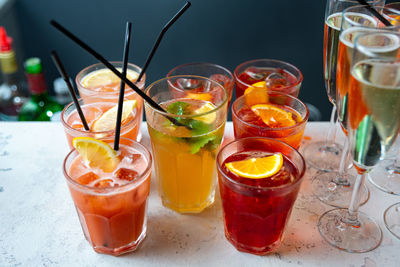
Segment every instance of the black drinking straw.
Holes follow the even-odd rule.
[[[377,18],[386,26],[393,26],[390,22],[381,15],[377,10],[372,7],[364,0],[356,0],[367,9]]]
[[[191,3],[187,1],[185,4],[175,15],[167,24],[165,24],[152,48],[151,52],[148,56],[143,68],[142,69],[140,73],[136,82],[136,83],[140,82],[140,81],[151,61],[162,39],[164,35],[167,31],[179,18],[191,5]]]
[[[120,131],[121,127],[121,121],[122,117],[123,105],[125,86],[125,82],[121,79],[118,105],[117,116],[115,132],[114,149],[115,151],[119,150]],[[131,22],[127,22],[126,24],[126,28],[124,45],[123,60],[122,74],[125,78],[127,74],[127,69],[129,52],[129,48],[131,32]]]
[[[88,125],[81,108],[74,89],[71,83],[68,75],[63,65],[56,52],[57,51],[52,51],[51,54],[52,59],[58,70],[60,74],[66,83],[78,113],[84,127],[86,131],[90,130]]]
[[[102,56],[85,43],[54,20],[51,20],[50,22],[52,26],[53,26],[64,34],[77,44],[84,49],[101,62],[118,77],[126,83],[130,87],[140,96],[152,106],[153,108],[165,113],[168,113],[164,109],[142,91],[132,82],[121,74],[113,65]],[[167,119],[177,126],[183,126],[189,129],[193,129],[190,126],[182,124],[183,123],[178,122],[175,118],[164,115]]]

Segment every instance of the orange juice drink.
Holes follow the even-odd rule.
[[[82,136],[105,140],[114,140],[117,109],[117,103],[109,102],[98,97],[87,97],[87,98],[79,100],[80,106],[88,124],[90,130],[86,131],[79,116],[75,105],[73,102],[66,106],[62,112],[61,119],[66,135],[68,144],[71,149],[73,148],[72,143],[73,138]],[[136,140],[140,127],[141,118],[137,115],[139,112],[136,100],[131,100],[125,99],[123,106],[123,110],[121,132],[121,137],[130,138],[128,139]]]
[[[140,144],[132,140],[121,138],[119,151],[115,151],[104,142],[85,137],[79,137],[74,140],[75,149],[70,152],[65,159],[63,167],[64,173],[85,237],[96,252],[108,254],[116,256],[125,253],[136,250],[138,246],[146,236],[146,215],[147,199],[150,189],[151,156],[148,150]]]
[[[145,108],[148,127],[151,140],[155,169],[159,192],[163,205],[180,213],[195,213],[200,212],[214,202],[216,179],[216,156],[223,137],[227,108],[227,95],[225,89],[218,83],[202,77],[193,76],[189,78],[205,84],[208,89],[207,93],[212,95],[209,99],[215,99],[215,102],[203,100],[196,98],[177,98],[173,87],[178,76],[163,79],[154,83],[147,88],[146,93],[167,111],[165,113],[153,108],[146,103]],[[179,126],[173,123],[166,117],[173,118],[179,122]],[[213,95],[221,95],[225,96],[221,99]],[[201,94],[205,92],[195,92]]]
[[[76,77],[76,82],[80,97],[84,100],[89,97],[92,97],[92,102],[94,97],[99,97],[101,101],[105,101],[118,103],[118,100],[121,80],[113,73],[101,63],[98,63],[90,66],[82,70]],[[134,83],[140,90],[144,90],[146,75],[141,78],[140,82],[135,83],[141,71],[141,68],[129,62],[127,72],[127,78]],[[136,100],[137,104],[137,114],[139,125],[142,120],[143,106],[143,99],[127,85],[125,85],[125,89],[124,98],[131,100]],[[116,69],[122,72],[122,62],[111,62]]]

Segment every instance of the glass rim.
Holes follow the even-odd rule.
[[[77,111],[74,101],[73,101],[64,107],[64,108],[61,113],[61,120],[63,127],[69,130],[85,134],[104,134],[106,135],[115,132],[115,129],[106,131],[93,131],[89,129],[89,132],[84,129],[77,129],[70,126],[64,118],[65,113],[68,109],[73,107],[73,111]],[[135,123],[135,119],[138,114],[137,113],[134,117],[133,114],[131,119],[123,125],[121,125],[121,134],[123,129],[127,128],[133,124]],[[86,99],[96,99],[100,97],[101,99],[101,96],[97,96],[93,95],[85,98],[80,98],[79,97],[78,102],[83,101]],[[108,103],[118,105],[118,103],[109,102],[105,101],[100,101],[96,102],[92,102],[87,104]],[[70,115],[69,113],[69,116],[65,119],[68,119]],[[78,114],[79,119],[80,121],[80,118]],[[124,99],[127,100],[129,99]],[[83,106],[82,104],[81,107]],[[104,111],[103,114],[105,113]]]
[[[73,153],[78,151],[74,147],[67,155],[63,161],[63,173],[67,180],[69,182],[76,186],[81,190],[88,190],[92,192],[97,191],[93,193],[100,195],[112,193],[112,191],[117,190],[124,189],[133,184],[139,184],[144,181],[146,177],[149,177],[152,167],[152,155],[146,147],[140,143],[134,140],[128,138],[120,137],[120,141],[126,140],[130,142],[130,144],[125,146],[132,148],[132,144],[136,144],[137,146],[141,147],[148,157],[148,163],[146,168],[143,173],[139,175],[139,178],[132,180],[125,184],[119,185],[112,187],[99,188],[93,187],[86,185],[81,184],[73,179],[66,170],[67,160],[72,157]],[[120,144],[124,145],[121,141]]]
[[[232,116],[235,116],[239,121],[248,126],[251,127],[260,129],[264,131],[266,130],[271,131],[279,131],[283,130],[294,129],[299,127],[307,122],[309,117],[309,110],[308,108],[300,99],[288,94],[283,93],[278,91],[267,91],[268,94],[285,96],[295,101],[297,101],[305,108],[306,112],[305,116],[302,119],[302,121],[292,126],[275,128],[271,128],[267,126],[261,126],[255,125],[249,122],[242,120],[237,112],[234,107],[241,101],[245,98],[245,94],[236,99],[235,100],[232,104]],[[297,109],[296,112],[298,112]]]
[[[234,184],[253,190],[258,190],[267,191],[284,189],[288,188],[293,187],[302,181],[302,177],[304,177],[306,170],[306,164],[304,159],[300,152],[293,147],[286,143],[282,141],[275,139],[267,137],[246,137],[242,138],[236,139],[230,142],[220,149],[217,155],[216,160],[217,167],[219,172],[223,175],[225,179]],[[302,166],[301,171],[295,163],[291,161],[291,162],[299,172],[297,179],[293,182],[277,186],[261,187],[245,184],[234,180],[229,177],[222,169],[219,163],[219,160],[223,152],[231,146],[237,143],[248,142],[253,140],[258,141],[266,140],[270,142],[275,142],[280,143],[289,148],[292,152],[294,151],[296,155],[300,158]],[[279,152],[283,154],[285,153]],[[230,154],[231,155],[234,153]]]
[[[295,66],[292,64],[284,61],[273,59],[252,59],[254,60],[249,60],[242,63],[237,66],[234,71],[234,76],[235,80],[239,82],[243,85],[248,87],[252,86],[252,84],[248,84],[239,79],[239,75],[238,70],[245,65],[256,62],[273,62],[282,64],[290,67],[297,71],[299,73],[299,77],[297,78],[296,76],[297,81],[291,85],[284,87],[280,88],[283,89],[295,87],[301,84],[303,80],[303,75],[300,69]]]
[[[233,82],[234,80],[234,76],[232,72],[228,69],[220,65],[214,63],[204,62],[189,62],[191,63],[186,63],[176,66],[172,69],[170,70],[166,76],[167,77],[178,76],[176,75],[171,75],[173,72],[183,67],[192,66],[200,66],[202,65],[215,67],[219,69],[221,69],[230,75],[230,78]]]
[[[206,77],[199,76],[195,75],[175,75],[177,76],[173,76],[165,77],[154,82],[149,85],[145,90],[146,95],[147,95],[151,98],[148,93],[151,88],[157,84],[166,81],[170,84],[170,79],[190,77],[198,79],[207,80],[214,84],[218,86],[223,89],[224,95],[224,99],[217,107],[216,105],[214,109],[201,113],[197,114],[185,115],[178,115],[162,111],[159,110],[153,107],[145,100],[144,99],[145,105],[146,106],[148,106],[152,110],[157,113],[168,117],[185,118],[185,119],[190,118],[194,118],[202,116],[216,112],[223,107],[227,103],[229,98],[228,95],[227,91],[224,86],[221,85],[221,84]],[[173,100],[173,98],[170,99]],[[209,102],[211,101],[206,101]]]
[[[363,33],[357,36],[356,37],[354,41],[354,47],[355,51],[357,50],[369,57],[373,57],[377,56],[376,60],[388,59],[392,59],[389,61],[398,61],[397,57],[396,60],[392,57],[387,57],[384,55],[374,54],[376,53],[380,53],[389,52],[384,50],[382,46],[376,47],[360,44],[359,39],[366,37],[380,36],[384,36],[391,35],[396,37],[396,43],[392,46],[394,51],[394,49],[396,49],[400,48],[400,33],[391,31],[385,31],[383,27],[381,31],[377,30]],[[393,50],[388,50],[391,51]]]
[[[362,5],[356,5],[354,6],[348,7],[341,12],[344,20],[352,26],[348,28],[357,27],[375,29],[373,28],[378,28],[395,29],[400,27],[397,25],[393,25],[389,27],[388,26],[382,27],[377,27],[377,26],[380,21],[378,20],[377,24],[372,27],[367,26],[365,25],[361,25],[348,17],[351,13],[353,14],[358,13],[352,10],[357,10],[361,9],[367,11],[369,16],[370,15],[375,19],[377,18],[367,9]],[[394,10],[391,8],[387,8],[384,6],[374,6],[373,8],[382,10],[382,14],[385,10],[389,11],[390,10]],[[343,31],[343,27],[344,23],[342,21],[341,26],[341,32]],[[368,15],[363,13],[362,13],[364,15]]]
[[[90,88],[88,88],[83,86],[80,81],[84,77],[83,74],[84,73],[92,68],[96,67],[97,66],[102,66],[106,69],[108,69],[103,63],[99,62],[88,66],[83,69],[77,74],[75,78],[75,82],[79,87],[91,92],[99,92],[95,90]],[[135,64],[131,63],[128,62],[128,70],[130,66],[131,67],[138,68],[141,72],[142,68]],[[118,64],[121,64],[122,66],[123,62],[121,61],[110,61],[110,63],[114,66]],[[102,94],[108,94],[110,95],[115,94],[116,91],[111,91],[109,92],[102,92]],[[141,83],[145,81],[146,77],[146,73],[144,73],[142,78],[140,82],[138,83]],[[129,89],[130,88],[126,87],[125,90]],[[133,83],[136,84],[136,81]],[[138,76],[140,73],[139,71]],[[134,93],[136,92],[131,92]]]

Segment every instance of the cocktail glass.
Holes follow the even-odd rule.
[[[101,62],[87,67],[78,73],[76,77],[76,82],[80,97],[85,100],[88,97],[99,97],[101,101],[106,101],[118,103],[118,100],[120,88],[120,79],[113,74],[109,76],[112,78],[94,80],[94,82],[88,83],[89,78],[95,76],[100,72],[112,73]],[[143,99],[135,92],[126,84],[125,89],[124,97],[130,100],[137,100],[137,116],[140,123],[142,121],[143,111]],[[135,83],[140,90],[144,90],[146,75],[144,74],[140,81],[136,84],[136,80],[142,69],[134,64],[128,63],[127,77],[131,79],[131,81]],[[122,72],[123,63],[121,62],[110,62],[116,68]],[[141,136],[139,132],[135,140],[140,140]]]
[[[189,75],[182,75],[165,78],[155,82],[146,88],[146,94],[168,112],[163,112],[155,109],[146,103],[145,108],[147,122],[153,153],[155,171],[158,183],[158,189],[163,205],[180,213],[195,213],[200,212],[214,202],[216,179],[216,172],[215,159],[223,136],[226,119],[228,96],[223,86],[216,82],[204,77]],[[187,89],[184,97],[177,93],[177,85],[182,81],[188,79],[200,85],[197,89]],[[178,121],[180,126],[171,122],[171,117]],[[202,100],[204,95],[209,95],[209,100]]]
[[[199,76],[206,77],[219,83],[224,86],[227,92],[229,98],[228,103],[228,108],[230,105],[230,101],[231,101],[234,84],[234,79],[233,74],[229,70],[222,66],[210,63],[196,62],[198,63],[190,63],[184,64],[177,66],[170,71],[167,75],[167,77],[175,76],[180,75],[195,75]],[[196,89],[196,85],[190,82],[191,81],[186,81],[186,83],[182,85],[186,89]]]
[[[236,83],[236,97],[238,98],[243,95],[246,89],[253,86],[255,83],[264,82],[266,87],[270,90],[282,92],[297,97],[303,80],[303,76],[300,70],[296,67],[288,63],[282,61],[270,59],[258,59],[247,61],[237,66],[234,72],[234,75]]]
[[[357,170],[358,174],[353,190],[351,201],[348,209],[336,209],[328,211],[320,217],[318,227],[321,234],[330,245],[349,252],[365,252],[376,248],[382,240],[382,232],[377,223],[367,215],[358,211],[360,200],[360,194],[364,184],[366,174],[374,168],[385,155],[395,141],[400,129],[400,88],[398,83],[400,70],[399,56],[400,40],[400,33],[392,32],[382,28],[369,33],[356,36],[351,63],[351,75],[348,92],[348,117],[347,126],[353,162]]]
[[[297,149],[300,145],[308,118],[309,112],[305,104],[298,99],[290,95],[279,92],[270,91],[266,93],[269,96],[265,99],[252,97],[251,102],[249,102],[248,95],[243,95],[235,100],[232,106],[232,115],[235,138],[252,137],[256,136],[273,138],[284,142],[292,146]],[[292,119],[296,122],[294,125],[286,127],[270,127],[263,122],[262,120],[251,108],[257,105],[270,105],[274,107],[277,107],[291,114]]]
[[[71,149],[73,149],[72,140],[76,137],[91,137],[97,139],[109,140],[113,141],[115,137],[115,129],[106,131],[95,131],[92,126],[100,116],[117,104],[113,102],[109,102],[108,99],[104,99],[99,96],[88,96],[84,99],[80,99],[78,100],[81,107],[82,111],[91,130],[87,131],[84,128],[77,111],[75,104],[72,102],[65,107],[61,115],[61,119],[67,139],[68,144]],[[141,117],[138,113],[140,112],[138,107],[135,107],[131,114],[122,124],[120,136],[129,139],[136,140],[140,129]]]
[[[294,148],[280,141],[262,137],[249,137],[235,140],[222,148],[218,154],[217,161],[219,185],[223,209],[225,236],[237,250],[259,255],[270,253],[277,249],[283,238],[284,231],[290,216],[292,208],[297,196],[306,168],[303,158]],[[279,153],[283,154],[284,164],[280,171],[272,177],[260,179],[252,179],[241,177],[232,173],[225,167],[225,163],[230,162],[239,157],[259,157],[263,154]],[[278,184],[273,184],[275,179]]]
[[[117,256],[121,254],[136,250],[146,235],[146,215],[147,199],[150,189],[150,178],[152,159],[149,151],[142,145],[130,139],[120,138],[119,154],[122,161],[113,173],[105,173],[98,170],[92,170],[83,163],[77,151],[73,150],[66,156],[63,166],[64,173],[85,237],[96,252]],[[124,173],[130,175],[131,181],[125,180],[117,173]]]

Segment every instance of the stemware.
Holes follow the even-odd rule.
[[[319,219],[318,228],[323,238],[331,245],[349,252],[365,252],[378,247],[382,239],[382,231],[376,222],[366,214],[358,211],[360,204],[360,193],[365,181],[366,174],[373,169],[386,154],[394,142],[400,129],[400,62],[398,56],[400,44],[400,33],[393,31],[388,31],[384,29],[375,29],[365,33],[361,33],[356,35],[352,56],[350,74],[350,84],[348,92],[348,118],[347,123],[348,135],[353,163],[358,172],[350,204],[348,209],[333,209],[323,214]]]

